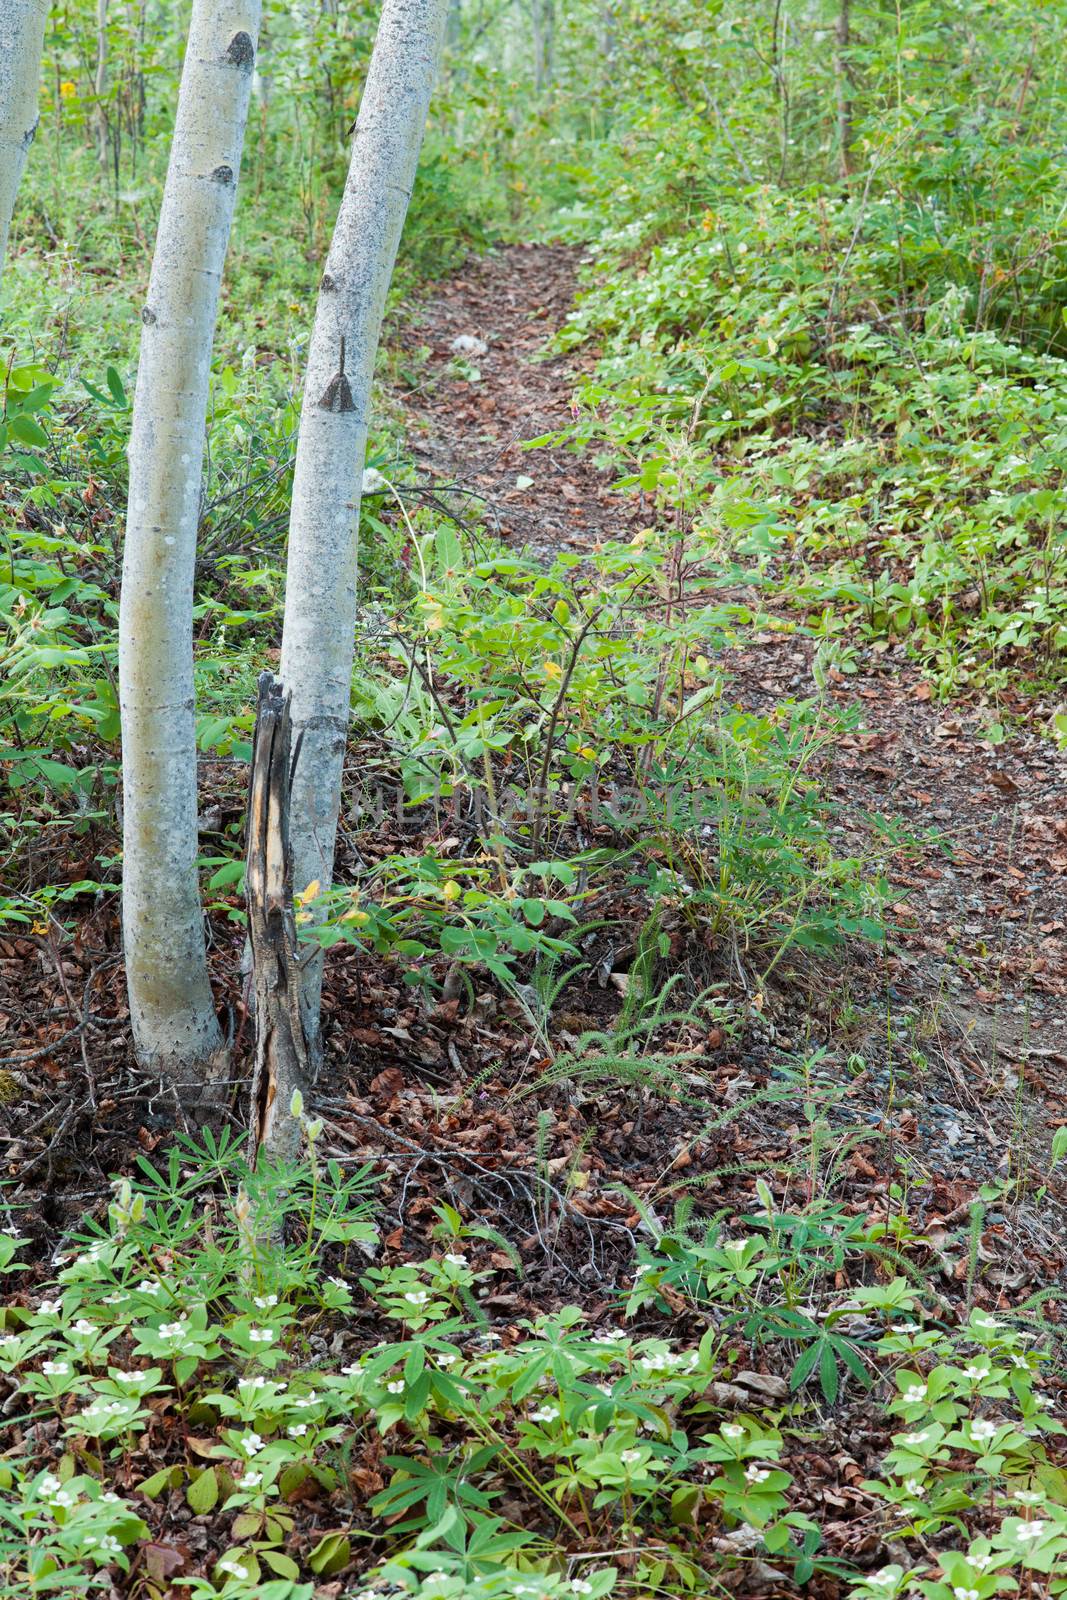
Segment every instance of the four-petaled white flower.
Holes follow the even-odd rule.
[[[638,1463],[641,1459],[641,1450],[637,1448],[627,1448],[620,1451],[620,1460],[624,1465],[629,1466]]]
[[[350,1377],[358,1375],[362,1370],[359,1363],[355,1362],[342,1367],[341,1371],[342,1375]]]
[[[1020,1504],[1030,1507],[1035,1507],[1044,1503],[1046,1498],[1045,1494],[1041,1492],[1020,1490],[1015,1492],[1013,1496],[1014,1500]]]
[[[258,1487],[262,1484],[263,1478],[262,1473],[247,1470],[237,1482],[237,1487],[243,1489],[253,1489]]]
[[[885,1569],[870,1575],[868,1582],[886,1587],[892,1584],[896,1584],[898,1575],[891,1569]]]
[[[338,1277],[332,1275],[327,1277],[327,1282],[333,1285],[340,1290],[345,1292],[349,1292],[349,1286],[346,1281]]]
[[[1015,1538],[1022,1543],[1033,1542],[1040,1539],[1051,1524],[1044,1520],[1035,1520],[1028,1522],[1022,1523],[1015,1529]]]
[[[912,1447],[920,1446],[926,1442],[929,1436],[927,1430],[922,1430],[909,1433],[903,1436],[903,1442],[905,1446]]]
[[[114,1381],[122,1383],[131,1383],[136,1382],[144,1378],[146,1374],[143,1370],[126,1370],[112,1369],[112,1376]]]
[[[398,1394],[403,1393],[405,1386],[404,1380],[402,1378],[389,1381],[386,1386],[387,1392],[391,1394]]]
[[[263,1446],[262,1437],[254,1431],[250,1431],[239,1441],[241,1449],[250,1457],[254,1456]]]
[[[267,1309],[276,1306],[278,1302],[278,1295],[271,1294],[266,1296],[253,1296],[253,1304],[259,1309]]]
[[[93,1323],[84,1318],[80,1318],[74,1323],[72,1332],[80,1336],[90,1336],[95,1334],[96,1330]]]
[[[142,1293],[154,1295],[159,1294],[162,1289],[162,1285],[156,1280],[141,1280],[137,1286],[138,1290]]]
[[[999,1430],[998,1424],[988,1419],[980,1418],[973,1421],[970,1426],[972,1438],[979,1441],[993,1439]]]
[[[424,1305],[429,1299],[429,1295],[428,1291],[420,1289],[406,1292],[403,1297],[405,1301],[416,1307]]]
[[[746,1431],[744,1427],[740,1425],[727,1423],[722,1425],[720,1430],[724,1437],[731,1439],[738,1439],[744,1437]]]
[[[69,1362],[46,1360],[42,1362],[42,1370],[45,1375],[54,1376],[65,1376],[70,1374],[71,1369]]]
[[[456,1253],[447,1253],[444,1257],[444,1261],[449,1264],[458,1267],[466,1267],[468,1263],[465,1255]]]
[[[223,1557],[217,1564],[217,1570],[229,1576],[242,1579],[247,1577],[247,1572],[243,1565],[235,1559],[230,1557]]]
[[[960,1586],[954,1586],[953,1591],[954,1600],[980,1600],[979,1590]]]
[[[592,1584],[586,1580],[578,1578],[570,1580],[570,1588],[572,1593],[579,1594],[590,1594],[592,1591]]]
[[[988,1376],[988,1368],[983,1367],[975,1364],[969,1364],[963,1370],[963,1375],[970,1380],[975,1381],[979,1381]]]
[[[276,1336],[274,1331],[268,1328],[249,1327],[248,1336],[250,1342],[255,1343],[272,1343]]]
[[[531,1413],[530,1420],[536,1423],[554,1421],[558,1419],[558,1412],[556,1408],[551,1406],[545,1406],[537,1409]]]
[[[38,1314],[44,1316],[56,1316],[60,1314],[62,1307],[62,1303],[60,1299],[46,1299],[41,1301],[40,1305],[38,1309]]]
[[[308,1424],[304,1423],[290,1425],[287,1430],[288,1435],[293,1438],[300,1438],[305,1436],[308,1431]]]
[[[923,1493],[923,1485],[920,1480],[912,1477],[905,1480],[903,1487],[907,1493],[915,1497],[921,1497]]]
[[[749,1466],[745,1469],[745,1477],[748,1482],[755,1484],[763,1483],[768,1479],[770,1474],[768,1469],[761,1468],[753,1464]]]
[[[912,1384],[907,1387],[903,1396],[905,1402],[910,1404],[922,1402],[926,1397],[926,1388],[924,1384]]]
[[[37,1486],[37,1492],[42,1496],[47,1497],[53,1495],[62,1487],[60,1479],[54,1473],[46,1473],[40,1480]]]

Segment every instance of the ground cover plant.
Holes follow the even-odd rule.
[[[0,1593],[295,1600],[384,1597],[733,1595],[956,1600],[1067,1595],[1063,1334],[1065,744],[1063,19],[1057,6],[586,0],[579,3],[88,5],[18,6],[18,52],[45,21],[41,74],[0,76],[0,125],[36,82],[40,121],[19,173],[0,138],[0,174],[17,200],[0,280],[4,404],[0,418]],[[203,469],[187,509],[196,544],[191,625],[196,824],[189,857],[219,1071],[206,1102],[138,1038],[120,899],[130,879],[118,621],[127,530],[138,528],[137,377],[187,36],[212,13],[250,103],[202,421]],[[264,864],[248,851],[258,675],[292,666],[294,504],[306,538],[359,521],[353,666],[339,673],[344,739],[323,708],[315,734],[343,772],[332,855],[299,726],[272,780],[305,861],[275,878],[272,991],[247,944]],[[344,222],[374,214],[372,47],[438,21],[445,40],[414,181],[385,186],[407,209],[368,411],[358,376],[377,340],[373,308],[322,344],[341,276],[382,231]],[[317,508],[295,481],[309,404],[348,490]],[[281,1027],[301,1050],[302,1088],[279,1099],[271,1065]],[[385,106],[414,106],[430,78],[400,49]],[[301,575],[309,611],[332,577],[324,557]],[[263,1147],[264,1107],[293,1135],[284,1152]]]

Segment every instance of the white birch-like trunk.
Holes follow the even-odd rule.
[[[325,888],[331,881],[350,700],[356,617],[359,506],[372,379],[386,297],[415,176],[423,132],[442,47],[449,0],[385,0],[361,102],[347,180],[320,287],[305,380],[293,487],[280,676],[291,693],[294,742],[301,739],[292,796],[293,887],[299,894],[316,879]],[[322,958],[304,968],[308,1024],[317,1025]]]
[[[29,148],[35,135],[38,119],[38,89],[49,0],[0,0],[0,273],[3,267],[12,215]]]
[[[219,1074],[225,1062],[208,976],[197,870],[197,796],[192,627],[193,586],[211,355],[222,271],[229,238],[258,34],[261,0],[194,0],[172,145],[145,308],[129,452],[129,497],[121,592],[119,662],[123,749],[124,842],[123,911],[125,957],[134,1041],[139,1060],[192,1087]]]

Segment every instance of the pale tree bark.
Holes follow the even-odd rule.
[[[850,71],[848,53],[851,42],[851,0],[838,0],[838,11],[835,28],[834,66],[837,107],[838,150],[841,175],[846,181],[852,173],[851,150],[854,140],[853,108],[852,104]]]
[[[129,452],[129,497],[120,609],[119,668],[123,747],[124,846],[123,925],[131,1018],[138,1059],[190,1088],[223,1072],[225,1059],[208,976],[197,870],[197,802],[192,627],[193,584],[211,354],[221,278],[230,230],[258,33],[261,0],[194,0],[170,158],[145,308]]]
[[[29,148],[35,135],[38,119],[38,91],[46,21],[50,0],[0,0],[0,273],[3,267],[12,215]]]
[[[108,160],[109,132],[109,121],[104,101],[107,85],[108,41],[108,0],[97,0],[96,19],[96,60],[94,76],[94,94],[96,98],[95,117],[95,136],[98,160],[106,175]]]
[[[315,880],[325,887],[331,881],[350,699],[356,617],[359,503],[373,373],[386,297],[415,175],[424,128],[442,45],[449,0],[384,0],[378,33],[361,102],[347,180],[320,287],[306,371],[291,508],[281,677],[291,695],[293,732],[301,747],[293,784],[291,822],[294,887],[299,895]],[[322,958],[309,961],[304,978],[306,1012],[316,1034]]]

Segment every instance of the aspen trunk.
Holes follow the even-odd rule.
[[[840,0],[835,29],[835,41],[834,64],[837,110],[838,153],[842,178],[847,180],[851,175],[851,148],[854,141],[853,113],[848,52],[851,42],[851,20],[850,16],[851,0]]]
[[[0,273],[3,266],[12,215],[29,148],[35,135],[38,119],[38,89],[49,0],[2,0],[0,23]]]
[[[301,739],[301,755],[294,778],[292,808],[293,883],[299,894],[316,880],[326,887],[331,881],[350,699],[356,616],[359,504],[373,372],[385,302],[409,200],[442,45],[449,0],[384,0],[379,29],[361,102],[347,180],[320,287],[306,371],[291,507],[281,677],[292,693],[293,733]],[[322,957],[305,967],[304,988],[307,1012],[316,1042]]]
[[[225,1059],[208,977],[197,871],[197,796],[192,635],[193,586],[211,353],[222,269],[227,248],[258,33],[260,0],[194,0],[170,158],[145,309],[129,451],[129,497],[120,608],[119,671],[123,750],[124,843],[123,922],[130,1010],[138,1059],[193,1087],[222,1073]]]
[[[289,697],[270,672],[259,676],[257,714],[248,801],[246,893],[253,976],[256,1049],[250,1116],[254,1147],[277,1159],[293,1159],[299,1151],[302,1128],[290,1111],[294,1090],[306,1095],[311,1077],[308,1030],[302,1001],[298,944],[292,897],[290,822],[292,742]]]

